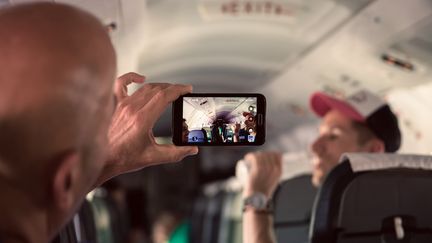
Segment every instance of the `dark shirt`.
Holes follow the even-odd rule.
[[[249,132],[248,132],[244,129],[240,129],[239,132],[239,142],[248,142],[248,140]]]

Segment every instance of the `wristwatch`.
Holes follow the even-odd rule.
[[[243,212],[247,211],[247,210],[251,209],[255,212],[266,213],[271,213],[273,212],[272,208],[271,201],[266,195],[260,192],[256,192],[251,195],[245,198],[244,201],[243,208]]]

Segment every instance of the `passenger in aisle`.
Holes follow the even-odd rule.
[[[312,183],[317,187],[321,185],[327,175],[338,163],[340,156],[347,152],[369,152],[373,153],[394,152],[400,148],[401,136],[397,119],[387,104],[377,96],[366,90],[362,90],[343,100],[332,97],[323,93],[316,93],[311,96],[310,103],[313,111],[322,118],[318,137],[311,145],[313,156],[313,168]],[[282,169],[280,153],[272,152],[256,152],[244,156],[250,167],[250,176],[243,192],[245,203],[243,222],[243,241],[248,243],[261,242],[259,243],[275,242],[273,230],[273,216],[269,208],[271,198],[278,184]]]

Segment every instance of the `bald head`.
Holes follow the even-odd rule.
[[[113,110],[112,83],[115,77],[115,55],[113,47],[103,25],[88,13],[69,6],[51,3],[37,3],[33,4],[20,5],[0,10],[0,185],[0,191],[5,192],[5,196],[0,202],[2,219],[0,219],[0,235],[14,238],[18,236],[26,238],[28,242],[45,242],[68,220],[95,181],[104,165],[107,143],[107,134]]]
[[[90,14],[66,5],[47,3],[35,3],[8,8],[0,11],[0,66],[2,70],[0,77],[0,159],[0,176],[15,170],[21,171],[28,167],[28,163],[49,160],[63,151],[80,148],[87,151],[95,139],[104,139],[97,136],[98,131],[106,136],[107,122],[96,125],[96,121],[103,121],[109,112],[107,107],[112,98],[111,86],[115,76],[115,56],[113,47],[103,25]]]
[[[113,76],[115,64],[114,52],[108,36],[100,22],[90,15],[80,10],[64,5],[48,3],[39,3],[14,7],[0,11],[0,54],[2,58],[0,62],[2,69],[8,71],[0,73],[0,84],[2,88],[0,92],[10,94],[18,88],[20,93],[28,91],[32,93],[36,91],[43,91],[42,88],[46,86],[55,87],[60,86],[77,85],[86,86],[89,78],[93,78],[92,83],[99,82],[107,82],[98,77],[105,78],[106,72]],[[41,88],[35,90],[36,85]]]

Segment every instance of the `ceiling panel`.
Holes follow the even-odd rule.
[[[382,0],[373,2],[320,43],[320,45],[306,53],[303,58],[287,69],[271,83],[262,90],[268,96],[268,103],[273,103],[268,112],[270,124],[274,132],[289,128],[293,128],[297,125],[311,122],[315,116],[309,111],[308,98],[313,91],[321,90],[341,96],[347,95],[361,88],[366,88],[383,95],[393,88],[411,87],[431,81],[429,56],[428,45],[420,45],[416,39],[420,39],[428,44],[432,27],[429,20],[432,12],[432,2],[425,0],[414,0],[409,2],[401,0]],[[417,70],[412,72],[388,64],[382,61],[381,56],[397,45],[407,51],[406,55],[418,63]]]
[[[55,0],[55,2],[61,3],[65,3],[79,7],[84,9],[90,12],[99,18],[103,23],[107,24],[111,22],[118,22],[120,19],[120,8],[121,6],[119,0]]]
[[[211,0],[193,1],[161,1],[148,5],[148,34],[143,41],[138,69],[147,74],[153,80],[164,79],[192,83],[199,88],[200,85],[208,87],[213,80],[219,80],[218,85],[226,87],[234,86],[241,87],[238,83],[258,88],[276,76],[274,76],[317,42],[327,33],[353,14],[352,10],[333,1],[235,1],[239,3],[236,12],[224,11],[223,7],[234,2],[232,1],[215,1]],[[293,14],[285,20],[277,19],[272,12],[277,4],[283,5]],[[229,75],[233,63],[241,66],[244,73],[236,76]],[[243,13],[245,6],[248,2],[252,4],[253,13]],[[205,80],[196,79],[202,75],[197,75],[204,68],[208,74]],[[274,3],[268,12],[264,11],[266,2]],[[257,4],[264,4],[261,13],[257,9]],[[182,74],[182,78],[176,77],[177,72]],[[220,72],[225,68],[228,72]],[[237,77],[244,77],[243,81]]]

